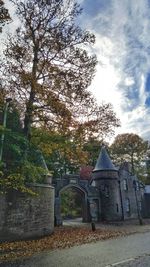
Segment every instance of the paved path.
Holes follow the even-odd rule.
[[[117,266],[122,267],[149,267],[150,265],[150,255],[143,255],[145,256],[141,256],[134,259],[133,258],[129,259],[126,260],[121,263],[120,261],[120,263],[116,263],[111,265],[106,266],[109,267],[116,267],[114,266],[119,267]]]
[[[95,267],[118,266],[124,267],[131,266],[139,266],[143,267],[144,265],[138,265],[137,260],[133,260],[137,257],[142,256],[141,259],[144,259],[145,262],[149,262],[149,264],[145,266],[146,267],[150,266],[149,256],[150,254],[150,231],[145,233],[139,233],[132,235],[104,241],[99,241],[95,243],[87,244],[67,249],[59,250],[48,252],[38,254],[25,261],[22,263],[17,263],[9,265],[7,264],[0,265],[0,267],[11,267],[9,266],[16,267]],[[144,255],[148,255],[144,257]],[[128,259],[128,263],[126,262]]]

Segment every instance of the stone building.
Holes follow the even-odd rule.
[[[144,192],[144,185],[140,182],[136,176],[132,174],[131,169],[129,164],[127,163],[122,164],[119,168],[114,166],[104,146],[102,148],[95,167],[92,172],[91,179],[89,180],[81,178],[79,175],[70,175],[66,176],[61,179],[56,179],[54,187],[55,187],[55,221],[56,225],[62,224],[61,211],[60,212],[61,200],[61,192],[67,188],[74,188],[78,190],[82,193],[83,197],[83,208],[84,212],[83,217],[83,221],[89,221],[93,220],[98,221],[118,221],[137,218],[140,220],[144,214],[144,201],[145,197]]]
[[[150,212],[149,208],[150,204],[150,187],[146,187],[146,192],[144,185],[133,175],[129,163],[124,163],[118,169],[114,166],[104,146],[101,151],[94,169],[92,170],[89,168],[80,175],[66,175],[58,179],[51,186],[51,180],[46,182],[45,184],[38,184],[28,185],[37,193],[34,197],[26,194],[14,191],[11,191],[6,194],[0,194],[0,241],[34,238],[51,234],[54,230],[54,217],[55,219],[55,225],[62,225],[61,206],[61,192],[69,188],[75,189],[81,195],[82,215],[83,222],[97,221],[98,222],[104,221],[108,222],[115,221],[120,221],[137,218],[138,218],[141,223],[142,217],[150,217]]]
[[[132,218],[141,218],[142,214],[142,208],[144,201],[144,186],[138,179],[135,175],[133,175],[129,164],[126,162],[118,168],[114,166],[105,148],[106,147],[102,147],[100,154],[95,167],[93,171],[92,180],[92,184],[99,189],[100,198],[101,204],[101,208],[99,216],[101,220],[111,221],[116,220],[123,220]]]

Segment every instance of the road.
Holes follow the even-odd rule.
[[[41,253],[33,256],[29,259],[22,262],[17,262],[14,264],[0,264],[0,267],[61,267],[104,267],[109,266],[132,267],[136,266],[143,267],[150,267],[150,231],[145,233],[140,233],[114,239],[103,241],[99,241],[95,243],[87,244],[76,246],[72,248]]]

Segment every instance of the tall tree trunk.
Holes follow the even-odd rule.
[[[31,137],[31,127],[33,116],[33,109],[34,95],[32,91],[30,94],[30,98],[26,108],[25,116],[24,121],[24,133],[28,140],[30,141]]]
[[[33,106],[35,95],[36,90],[35,89],[37,80],[36,79],[36,75],[38,60],[38,44],[36,44],[35,39],[34,32],[32,32],[33,43],[34,45],[33,50],[34,54],[32,70],[31,90],[29,100],[27,104],[25,115],[24,122],[24,133],[28,140],[30,141],[31,137],[31,127],[33,116]]]

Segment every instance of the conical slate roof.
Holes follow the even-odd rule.
[[[100,171],[104,171],[105,169],[105,171],[109,170],[113,171],[117,171],[117,167],[116,169],[112,162],[107,152],[105,147],[103,146],[102,146],[97,162],[95,167],[93,171],[94,172]]]

